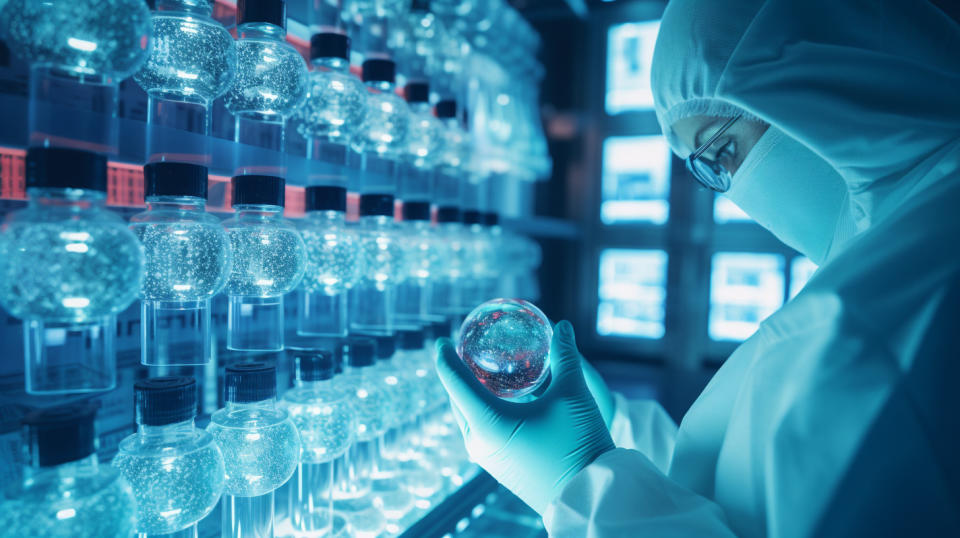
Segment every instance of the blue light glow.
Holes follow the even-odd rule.
[[[668,194],[669,196],[671,153],[665,138],[658,136],[613,137],[604,140],[602,183],[603,201],[601,207],[601,218],[604,224],[612,224],[628,222],[647,222],[655,224],[665,224],[669,215]]]
[[[599,335],[624,336],[658,339],[664,335],[664,313],[666,274],[668,257],[665,251],[657,250],[606,249],[601,252],[599,274],[599,299],[597,317],[597,331]]]
[[[785,283],[783,258],[775,254],[765,254],[721,252],[713,255],[708,330],[710,338],[714,340],[742,341],[752,335],[763,320],[783,305]]]

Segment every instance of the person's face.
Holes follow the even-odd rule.
[[[740,118],[702,154],[712,160],[717,161],[727,169],[732,176],[743,162],[745,157],[770,125],[758,120]],[[684,152],[681,157],[686,158],[714,135],[729,118],[699,115],[685,118],[674,123],[672,127],[680,141]]]

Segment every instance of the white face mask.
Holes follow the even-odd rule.
[[[795,139],[770,126],[753,147],[731,179],[731,188],[724,194],[752,218],[786,244],[802,253],[820,266],[832,251],[854,234],[853,220],[850,214],[848,189],[843,179],[828,163]]]

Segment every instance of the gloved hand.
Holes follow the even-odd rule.
[[[586,359],[582,359],[582,368],[585,381],[588,388],[597,403],[605,424],[608,429],[611,427],[616,411],[616,405],[614,397],[612,393],[599,373]]]
[[[581,356],[576,347],[572,326],[565,320],[556,325],[551,346],[551,377],[548,388],[535,401],[520,403],[500,399],[484,387],[460,359],[448,338],[438,341],[437,371],[448,393],[470,457],[541,515],[568,481],[600,455],[615,448],[596,403],[587,387],[581,368]]]

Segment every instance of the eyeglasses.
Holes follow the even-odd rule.
[[[707,188],[722,193],[730,189],[731,182],[731,173],[721,164],[715,160],[702,156],[735,122],[741,118],[742,114],[738,114],[724,123],[717,132],[686,159],[686,166],[697,181]]]

